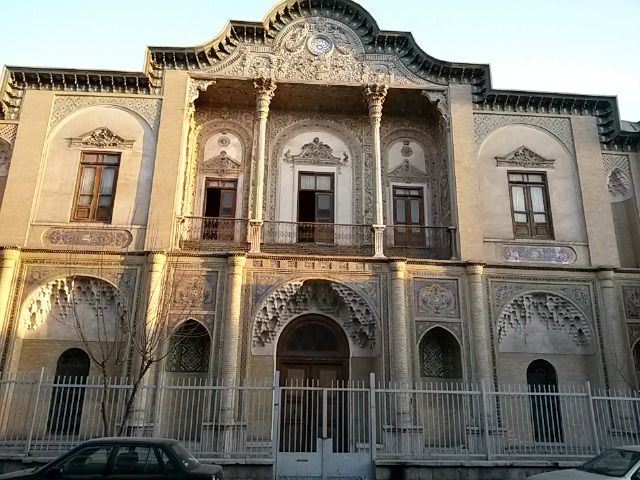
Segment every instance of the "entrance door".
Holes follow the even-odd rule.
[[[207,180],[206,185],[206,189],[204,211],[204,220],[202,232],[202,238],[206,240],[232,241],[234,237],[235,215],[237,187],[237,181],[233,180]]]
[[[424,222],[424,208],[423,189],[419,187],[410,187],[404,188],[394,187],[393,191],[394,225],[394,246],[425,247],[425,232],[423,228]]]
[[[535,441],[544,443],[555,442],[563,442],[563,437],[562,420],[559,397],[553,394],[558,393],[558,386],[556,373],[554,367],[547,361],[540,359],[532,362],[527,369],[527,380],[530,392],[539,393],[530,397],[530,405]]]
[[[333,174],[305,173],[299,173],[298,207],[298,222],[303,223],[298,228],[298,242],[333,243],[334,239],[333,227],[334,219],[334,181]]]
[[[58,435],[75,435],[79,434],[83,406],[86,380],[90,370],[90,360],[87,354],[82,350],[74,348],[66,351],[61,355],[57,363],[55,378],[55,386],[53,390],[49,407],[48,424],[48,429],[51,434]]]

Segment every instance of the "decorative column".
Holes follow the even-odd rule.
[[[227,294],[225,308],[224,327],[222,345],[222,359],[221,378],[225,385],[239,385],[238,371],[239,343],[241,324],[241,313],[243,278],[246,261],[246,255],[242,253],[232,253],[228,258],[227,278],[226,287]],[[232,451],[233,447],[242,434],[243,425],[236,425],[234,414],[236,393],[233,389],[227,388],[222,394],[222,402],[219,420],[218,432],[219,436],[217,444],[226,451]]]
[[[475,376],[474,381],[484,381],[490,384],[493,382],[493,374],[491,350],[490,331],[489,322],[485,308],[485,299],[483,283],[483,264],[479,263],[471,263],[466,268],[469,295],[470,315],[470,322],[472,338],[474,364],[475,366]]]
[[[384,257],[384,232],[385,228],[383,210],[382,183],[382,162],[380,132],[383,105],[388,89],[387,85],[380,85],[374,84],[366,86],[365,94],[367,99],[369,112],[369,118],[373,136],[374,171],[375,187],[375,211],[373,228],[374,230],[374,257]]]
[[[250,252],[255,253],[260,252],[261,232],[261,228],[263,221],[263,204],[266,134],[266,129],[270,103],[275,93],[277,87],[274,80],[267,78],[259,78],[254,81],[254,85],[256,97],[256,117],[258,130],[257,135],[256,157],[254,178],[255,184],[253,217],[250,221],[250,239],[251,248]]]
[[[7,318],[11,301],[11,294],[13,281],[20,258],[20,247],[1,247],[0,250],[0,338],[8,338],[11,332],[6,332],[7,324]],[[2,348],[7,345],[0,345],[0,354]],[[0,365],[0,368],[4,369],[5,365]]]
[[[629,366],[633,364],[630,357],[623,322],[620,313],[614,280],[614,267],[601,267],[597,273],[598,284],[602,303],[602,322],[605,348],[604,350],[607,373],[610,388],[626,390],[633,388],[634,384],[633,376],[631,376]]]

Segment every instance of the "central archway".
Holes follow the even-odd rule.
[[[281,334],[277,347],[276,367],[280,373],[280,383],[283,388],[281,402],[282,407],[280,437],[280,452],[315,452],[317,448],[318,437],[331,438],[334,452],[346,451],[347,439],[347,428],[349,416],[344,392],[330,387],[340,387],[349,377],[349,345],[347,337],[340,326],[328,317],[316,314],[306,314],[292,321]],[[323,422],[323,411],[326,412],[326,423]]]
[[[336,322],[325,316],[314,314],[308,314],[299,317],[290,323],[281,334],[277,347],[277,354],[276,367],[280,372],[281,385],[290,385],[294,386],[313,385],[326,387],[335,386],[338,382],[345,381],[349,378],[349,345],[347,337],[342,329]]]

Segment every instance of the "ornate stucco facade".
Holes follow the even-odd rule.
[[[309,314],[337,324],[348,340],[349,355],[342,379],[364,380],[372,370],[381,379],[406,383],[437,379],[526,384],[528,365],[541,358],[553,365],[560,383],[590,382],[601,387],[637,387],[634,352],[640,333],[640,124],[620,120],[615,97],[494,90],[487,65],[442,62],[421,51],[409,33],[383,32],[365,10],[349,0],[335,0],[310,8],[307,1],[283,1],[259,23],[230,23],[215,40],[193,48],[148,48],[145,72],[64,71],[9,67],[0,85],[0,372],[45,368],[53,375],[60,354],[78,344],[73,331],[52,323],[53,312],[64,321],[65,304],[60,291],[82,287],[87,304],[108,289],[106,308],[115,325],[122,310],[142,319],[165,304],[174,329],[187,318],[202,323],[211,340],[205,376],[232,381],[272,377],[278,363],[278,342],[288,325]],[[87,153],[118,156],[119,164],[107,220],[79,219],[81,161]],[[544,177],[547,234],[516,235],[510,174]],[[458,368],[446,368],[441,346],[456,344]]]

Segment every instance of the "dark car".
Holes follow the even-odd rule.
[[[163,479],[170,480],[194,479],[205,480],[223,480],[223,468],[217,465],[204,465],[198,462],[189,451],[182,446],[178,441],[170,439],[138,438],[102,438],[88,441],[42,467],[0,475],[0,479],[74,479],[129,480],[138,479],[159,480]]]

